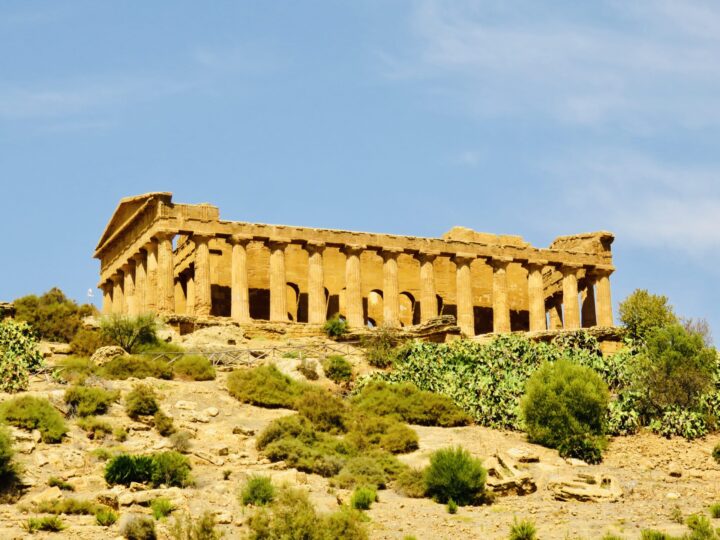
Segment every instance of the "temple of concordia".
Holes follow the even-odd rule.
[[[156,192],[122,199],[104,231],[93,256],[101,261],[100,286],[103,292],[103,313],[183,315],[201,318],[226,317],[244,325],[263,320],[322,325],[328,317],[339,314],[354,328],[378,326],[399,327],[422,323],[441,315],[453,315],[465,336],[514,331],[537,331],[613,325],[609,276],[612,272],[611,233],[599,232],[559,237],[547,248],[535,248],[518,236],[492,235],[457,226],[439,238],[428,238],[220,220],[218,208],[209,204],[174,204],[171,193]]]

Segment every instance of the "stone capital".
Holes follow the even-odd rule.
[[[133,270],[135,266],[135,262],[128,261],[128,262],[124,264],[120,267],[124,274],[127,274]]]
[[[557,267],[564,277],[565,276],[573,275],[577,276],[579,272],[583,267],[581,264],[575,263],[563,263]]]
[[[325,243],[320,241],[309,241],[304,245],[304,249],[310,254],[318,253],[322,254],[327,247]]]
[[[291,243],[286,240],[274,239],[270,239],[267,243],[267,245],[271,251],[285,250],[285,248]]]
[[[451,258],[454,263],[458,266],[462,266],[471,264],[474,260],[485,260],[485,258],[478,257],[474,254],[468,253],[455,253]]]
[[[145,262],[147,253],[144,249],[141,249],[141,251],[133,255],[132,258],[136,265],[139,263],[143,263]]]
[[[587,276],[593,279],[597,279],[601,278],[608,277],[614,272],[615,268],[610,265],[599,265],[587,269]]]
[[[440,251],[429,251],[423,252],[421,251],[414,256],[419,260],[421,264],[428,262],[432,262],[440,255]]]
[[[529,271],[537,270],[541,270],[549,264],[549,260],[539,259],[529,259],[521,264]]]
[[[403,250],[399,248],[382,248],[379,253],[381,257],[382,257],[384,261],[391,260],[396,260],[399,256],[399,255],[403,253]]]
[[[513,262],[513,258],[506,256],[499,256],[490,258],[488,262],[491,267],[496,270],[505,270],[509,264]]]
[[[359,256],[359,255],[368,248],[364,245],[354,244],[350,244],[342,246],[341,251],[347,256],[351,255],[355,255]]]
[[[177,231],[170,229],[161,229],[154,232],[153,238],[159,241],[166,240],[172,240],[177,233]]]
[[[233,234],[226,238],[227,243],[231,245],[237,245],[246,246],[254,238],[250,235],[244,234]]]

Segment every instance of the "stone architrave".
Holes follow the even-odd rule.
[[[147,286],[146,255],[146,251],[142,250],[133,257],[135,264],[135,307],[137,314],[143,314],[147,312],[146,299]]]
[[[542,272],[544,267],[548,262],[544,260],[530,260],[526,265],[528,272],[528,293],[529,315],[529,330],[533,332],[541,331],[545,331],[547,326],[545,306],[543,277]]]
[[[147,254],[146,261],[146,288],[144,298],[144,310],[149,313],[157,313],[158,283],[157,275],[158,263],[157,255],[158,253],[158,242],[154,239],[144,246]]]
[[[248,235],[235,234],[228,238],[228,242],[232,245],[231,264],[231,317],[236,321],[242,323],[250,322],[248,275],[247,266],[247,245],[253,238]]]
[[[313,324],[323,324],[326,320],[326,302],[324,288],[324,280],[323,253],[325,249],[325,244],[320,242],[308,242],[305,247],[308,254],[308,323]]]
[[[345,299],[347,323],[353,328],[360,328],[364,327],[363,300],[360,262],[360,254],[364,251],[365,246],[352,245],[344,246],[343,250],[346,256],[345,275]]]
[[[578,297],[578,281],[577,276],[579,269],[579,265],[567,264],[560,268],[562,275],[563,308],[564,326],[565,329],[576,329],[580,328],[579,300]]]
[[[598,325],[604,327],[609,327],[613,326],[613,318],[610,282],[609,278],[614,269],[612,268],[601,268],[599,267],[594,269],[597,298],[596,296]]]
[[[135,292],[135,273],[134,264],[130,263],[126,263],[122,268],[124,276],[124,282],[123,287],[125,303],[125,314],[132,316],[136,316],[138,313]]]
[[[471,263],[478,258],[470,254],[458,254],[453,257],[456,267],[456,284],[457,324],[466,336],[471,337],[475,335],[473,298],[471,271]]]
[[[421,322],[424,323],[433,318],[438,317],[438,306],[435,282],[434,261],[439,254],[438,252],[422,252],[417,255],[420,264],[421,302],[420,306],[421,318]]]
[[[174,255],[172,242],[176,232],[166,231],[160,231],[156,236],[158,243],[158,248],[157,289],[158,293],[157,300],[157,311],[161,314],[171,314],[175,312],[174,270]]]
[[[288,244],[286,241],[272,241],[267,244],[270,250],[270,266],[269,271],[270,293],[270,321],[288,321],[286,272],[285,263],[285,250]]]
[[[510,313],[508,300],[507,269],[512,260],[511,258],[500,257],[491,259],[491,265],[493,269],[493,291],[492,295],[493,311],[493,333],[507,333],[511,331]]]
[[[381,250],[381,255],[383,259],[383,325],[390,328],[396,328],[400,327],[399,312],[399,292],[398,269],[398,263],[397,259],[402,251],[394,249]]]
[[[194,234],[193,239],[195,250],[195,258],[194,265],[195,271],[194,282],[194,312],[196,316],[206,317],[210,315],[212,309],[211,278],[209,242],[213,237],[209,235],[204,235]]]

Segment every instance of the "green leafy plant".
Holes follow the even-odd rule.
[[[183,380],[206,381],[215,379],[215,370],[210,360],[205,357],[196,355],[185,355],[172,364],[172,368],[175,378]]]
[[[399,355],[399,339],[396,331],[387,327],[381,327],[372,331],[371,335],[362,337],[361,344],[364,349],[366,360],[371,366],[384,369],[392,365]]]
[[[637,289],[624,300],[619,306],[620,319],[628,334],[634,339],[644,339],[648,333],[655,329],[672,325],[678,322],[677,318],[668,302],[668,297],[652,294],[643,289]]]
[[[59,288],[52,288],[41,296],[29,295],[16,299],[13,303],[16,311],[15,316],[17,320],[29,323],[43,340],[69,343],[81,328],[83,318],[97,313],[95,307],[89,304],[78,305],[73,301],[67,298]]]
[[[720,503],[716,503],[712,505],[711,505],[709,509],[711,517],[714,519],[720,519]]]
[[[158,379],[169,380],[173,378],[173,368],[166,360],[153,358],[144,356],[119,356],[112,359],[104,365],[100,370],[100,374],[105,378],[119,380],[124,380],[131,377],[141,379],[152,377]]]
[[[160,497],[153,500],[150,506],[152,511],[153,517],[157,520],[159,520],[166,517],[172,513],[174,509],[174,506],[170,500],[165,498]]]
[[[100,330],[105,337],[131,354],[138,351],[141,345],[154,344],[158,342],[157,334],[158,324],[157,319],[152,315],[140,315],[135,317],[126,315],[115,314],[102,318],[100,324]]]
[[[342,336],[348,332],[348,322],[337,314],[327,320],[323,327],[323,329],[327,336],[331,338],[338,338]]]
[[[125,406],[127,414],[132,418],[136,419],[141,416],[146,416],[153,415],[159,410],[159,406],[157,402],[157,395],[151,387],[143,384],[139,384],[134,386],[132,390],[127,395],[125,399]]]
[[[108,527],[112,525],[117,521],[118,517],[117,513],[111,509],[103,506],[98,509],[95,514],[96,523],[101,526]]]
[[[352,380],[352,366],[342,355],[331,355],[323,360],[323,368],[327,377],[337,384],[347,383]]]
[[[351,497],[350,505],[353,509],[360,510],[368,510],[377,499],[377,491],[371,487],[362,486],[355,489]]]
[[[525,426],[531,441],[561,450],[561,455],[584,458],[596,463],[606,426],[606,415],[609,399],[609,395],[607,387],[600,377],[589,368],[578,365],[568,360],[562,359],[556,362],[543,364],[527,383],[526,395],[521,402],[522,413]]]
[[[138,516],[126,521],[124,525],[121,528],[120,533],[128,540],[156,540],[157,536],[155,529],[155,525],[154,520],[148,517]]]
[[[302,393],[305,387],[282,373],[273,365],[269,365],[248,369],[234,370],[228,377],[228,390],[231,395],[240,401],[266,407],[280,407],[293,408],[297,399]]]
[[[484,492],[487,474],[480,461],[474,458],[464,449],[459,447],[438,450],[430,456],[430,464],[425,472],[425,481],[427,494],[438,502],[446,503],[451,499],[461,506],[471,504],[478,500]]]
[[[29,374],[37,372],[43,366],[43,360],[38,348],[36,338],[32,328],[26,323],[10,319],[0,320],[0,391],[14,393],[26,390],[28,386]]]
[[[50,443],[59,443],[67,432],[67,426],[62,416],[47,399],[26,395],[22,395],[6,401],[0,405],[0,419],[13,426],[29,430],[39,429],[43,442]]]
[[[188,458],[176,451],[168,451],[153,455],[153,465],[151,478],[153,485],[158,486],[162,484],[170,486],[186,487],[192,484],[192,480],[190,476],[191,466]]]
[[[132,482],[143,483],[151,482],[154,465],[152,456],[137,456],[125,454],[120,454],[110,458],[106,464],[104,476],[107,483],[111,485],[119,484],[129,486]]]
[[[449,514],[456,514],[458,509],[458,506],[453,499],[449,499],[447,503],[446,509]]]
[[[65,392],[64,399],[69,408],[70,413],[81,417],[106,413],[111,405],[119,398],[119,392],[115,391],[109,391],[102,388],[77,385],[69,388]]]
[[[240,496],[241,503],[246,506],[251,504],[257,506],[263,506],[273,501],[276,495],[276,491],[270,478],[266,476],[256,475],[250,476],[242,489]]]
[[[19,468],[14,459],[13,439],[8,430],[0,423],[0,503],[13,502],[21,494],[19,489],[20,483]]]
[[[123,427],[116,427],[113,431],[113,435],[116,441],[121,442],[122,442],[126,441],[128,437],[128,433],[126,429]]]
[[[516,517],[510,531],[509,540],[535,540],[537,536],[536,527],[530,520],[524,520],[518,521]]]

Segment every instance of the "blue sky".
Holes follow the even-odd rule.
[[[548,245],[556,235],[604,229],[616,233],[613,290],[616,303],[638,286],[668,295],[681,315],[707,318],[720,333],[720,112],[720,3],[656,0],[579,2],[505,1],[210,2],[52,1],[4,0],[0,5],[0,228],[0,301],[58,286],[80,302],[97,282],[98,264],[90,255],[120,197],[156,190],[174,191],[176,201],[219,205],[222,218],[430,236],[438,236],[456,224],[482,231],[521,235],[538,246]]]

